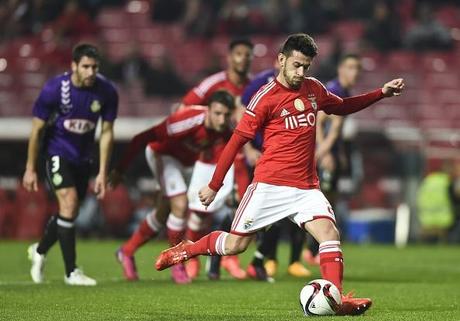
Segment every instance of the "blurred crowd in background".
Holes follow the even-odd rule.
[[[271,67],[280,41],[288,33],[307,32],[316,38],[321,51],[311,74],[326,82],[335,77],[337,61],[342,54],[351,50],[363,56],[363,79],[357,88],[358,92],[380,85],[382,80],[398,75],[406,77],[408,89],[401,99],[375,111],[367,111],[357,116],[354,126],[367,135],[353,135],[349,138],[357,169],[352,176],[356,186],[343,190],[343,209],[387,209],[390,213],[390,230],[378,225],[376,229],[385,233],[394,228],[395,207],[406,201],[417,214],[420,233],[413,237],[431,241],[444,240],[460,241],[460,169],[455,151],[460,145],[460,136],[449,132],[460,118],[459,106],[460,8],[456,1],[370,0],[158,0],[142,1],[107,0],[3,0],[0,4],[0,117],[30,117],[32,105],[46,79],[69,68],[71,48],[79,41],[89,41],[98,45],[104,55],[100,71],[120,87],[120,116],[139,117],[160,117],[169,113],[171,104],[178,101],[183,94],[205,76],[224,69],[228,39],[244,36],[254,40],[253,73]],[[144,178],[150,175],[140,159],[137,166],[144,169],[131,174],[132,180],[105,202],[99,203],[93,198],[88,198],[83,205],[79,221],[81,232],[86,234],[123,235],[152,207],[152,187]],[[12,142],[0,136],[2,147],[18,152],[0,156],[0,210],[0,236],[27,238],[41,232],[42,226],[21,232],[15,228],[27,226],[19,214],[8,220],[7,212],[24,211],[24,221],[31,212],[41,218],[53,212],[55,205],[44,193],[31,196],[15,190],[10,178],[22,174],[25,156],[25,139]],[[394,234],[375,237],[369,232],[350,239],[357,241],[392,241]],[[410,129],[402,135],[394,136],[395,128]],[[412,140],[407,137],[419,134],[419,138]],[[427,135],[439,129],[434,138]],[[119,141],[116,153],[124,146]],[[354,230],[360,223],[359,218],[353,225]]]

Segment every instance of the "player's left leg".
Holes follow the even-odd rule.
[[[319,242],[320,268],[322,277],[336,285],[342,294],[343,269],[344,270],[342,253],[339,232],[335,224],[335,217],[332,208],[327,200],[319,190],[309,190],[304,192],[302,197],[298,201],[298,205],[305,208],[290,218],[314,237]],[[356,315],[364,313],[372,304],[371,299],[352,298],[350,295],[342,296],[342,305],[340,310],[336,313],[344,315]]]
[[[219,231],[215,231],[208,234],[196,242],[184,241],[173,247],[162,252],[158,258],[155,265],[156,269],[160,271],[179,263],[181,263],[200,255],[219,255],[223,256],[228,255],[233,255],[241,253],[245,251],[253,238],[253,234],[244,235],[240,235]]]
[[[163,251],[157,260],[156,267],[159,271],[171,266],[179,262],[183,262],[198,255],[232,255],[240,253],[246,249],[256,232],[286,217],[291,213],[297,191],[293,187],[278,186],[262,183],[253,183],[248,188],[236,212],[230,233],[219,231],[212,232],[194,243],[190,241],[180,243],[175,247]]]

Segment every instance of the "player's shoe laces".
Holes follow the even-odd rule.
[[[174,282],[178,284],[187,284],[191,282],[190,278],[187,274],[187,272],[183,263],[179,263],[171,267],[171,276]]]
[[[69,285],[78,286],[94,286],[98,283],[93,279],[85,275],[81,269],[75,268],[73,272],[71,272],[69,276],[65,276],[64,279],[65,284]]]
[[[259,266],[252,264],[250,264],[247,269],[247,275],[251,278],[256,280],[270,282],[270,283],[275,282],[273,278],[268,276],[264,266]]]
[[[288,266],[288,274],[290,274],[292,276],[300,278],[306,278],[310,277],[312,273],[299,262],[294,262]]]
[[[116,252],[115,254],[118,262],[121,264],[125,278],[129,281],[135,281],[139,279],[137,272],[137,270],[134,257],[126,255],[120,247]]]
[[[193,241],[186,240],[181,242],[175,246],[165,250],[161,252],[160,256],[156,259],[155,268],[159,271],[163,270],[172,266],[176,264],[184,262],[190,258],[185,250],[187,245],[193,244]]]
[[[30,270],[30,274],[34,283],[42,283],[44,280],[44,273],[45,255],[41,254],[40,255],[37,251],[38,243],[34,243],[28,247],[28,257],[32,264]]]
[[[190,259],[185,266],[185,267],[187,274],[191,279],[196,279],[194,278],[198,277],[200,270],[200,265],[201,267],[200,260],[196,257]]]
[[[344,295],[342,297],[342,303],[340,307],[337,312],[337,315],[360,315],[367,311],[370,307],[371,307],[372,303],[371,299],[367,298],[353,298],[353,293],[348,293],[350,294]]]
[[[274,277],[277,271],[278,264],[277,263],[275,260],[267,260],[265,264],[264,265],[266,272],[269,277]]]
[[[222,259],[221,264],[223,268],[227,270],[227,271],[233,278],[238,279],[245,279],[247,276],[246,272],[240,267],[240,264],[239,259],[237,255],[234,255],[230,256],[223,256]]]

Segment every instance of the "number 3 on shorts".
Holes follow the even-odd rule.
[[[51,172],[54,173],[55,173],[59,170],[60,166],[60,160],[59,156],[53,156],[51,157],[52,165]]]

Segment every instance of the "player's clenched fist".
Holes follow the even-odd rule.
[[[398,78],[390,81],[383,85],[382,92],[385,97],[399,96],[401,93],[404,87],[405,86],[404,81],[402,78]]]
[[[199,198],[202,204],[206,207],[210,205],[214,199],[217,193],[213,190],[207,186],[204,186],[199,192]]]

